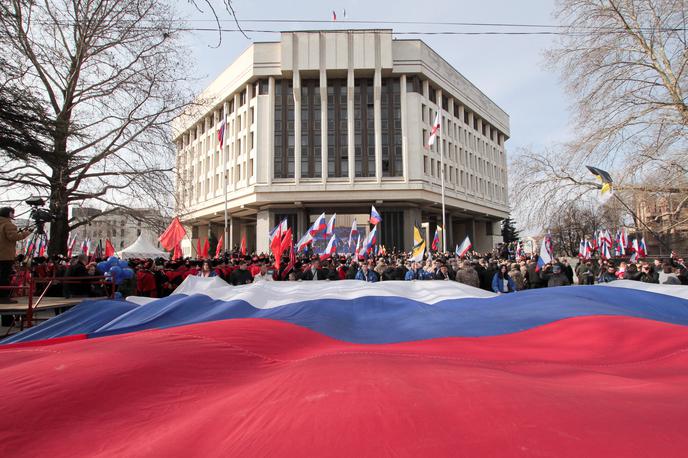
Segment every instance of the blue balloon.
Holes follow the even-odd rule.
[[[106,272],[110,269],[110,265],[105,261],[101,261],[96,266],[99,272],[104,273]]]
[[[118,266],[123,269],[130,267],[128,262],[124,260],[120,260],[118,263]]]
[[[115,265],[116,266],[112,266],[109,271],[113,276],[116,279],[121,276],[122,269],[119,266]]]
[[[125,268],[127,269],[123,269],[122,275],[124,278],[125,279],[130,279],[134,277],[134,273],[133,269],[129,268]]]
[[[119,261],[119,259],[118,258],[114,256],[110,256],[107,260],[108,264],[112,266],[116,265]]]

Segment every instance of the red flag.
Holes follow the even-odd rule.
[[[175,217],[169,226],[159,238],[162,246],[165,250],[169,251],[173,250],[178,243],[186,236],[186,232],[184,228],[177,217]]]
[[[217,244],[216,249],[215,258],[219,258],[223,250],[224,240],[223,236],[222,234]]]
[[[105,257],[108,258],[111,256],[114,256],[115,252],[115,250],[112,244],[109,239],[106,239],[105,248]]]
[[[290,241],[290,257],[289,262],[282,273],[282,279],[286,279],[287,278],[290,271],[294,268],[296,261],[295,253],[293,243],[293,241]]]
[[[240,248],[240,252],[242,256],[245,256],[247,251],[246,239],[246,235],[245,232],[242,236],[242,238]]]
[[[197,238],[196,256],[197,259],[201,258],[202,254],[201,242],[200,237],[198,240]]]
[[[207,237],[204,243],[202,256],[206,259],[209,257],[209,248],[210,250],[209,240]]]
[[[173,258],[173,260],[177,260],[182,258],[183,257],[181,245],[181,242],[174,247]]]
[[[272,241],[270,247],[271,251],[274,255],[275,261],[274,265],[276,270],[279,270],[281,262],[282,246],[282,242],[281,237],[275,236]]]

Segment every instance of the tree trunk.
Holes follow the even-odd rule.
[[[50,165],[52,169],[52,175],[50,181],[50,200],[49,209],[56,219],[51,223],[48,250],[49,255],[61,254],[66,255],[68,247],[69,227],[68,215],[69,203],[69,198],[67,190],[68,176],[67,147],[67,141],[68,121],[63,120],[59,115],[56,130],[54,136],[54,150],[53,159]]]

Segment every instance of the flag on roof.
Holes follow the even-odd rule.
[[[223,148],[224,144],[225,133],[226,121],[223,119],[220,124],[220,126],[217,133],[218,140],[220,148],[221,149]]]

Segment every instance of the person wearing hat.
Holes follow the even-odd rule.
[[[568,278],[562,269],[560,264],[554,264],[551,268],[551,274],[547,275],[543,275],[543,278],[547,278],[547,287],[565,286],[570,285]]]
[[[14,219],[14,209],[10,207],[4,207],[0,209],[0,286],[9,286],[16,255],[16,242],[20,241],[28,237],[32,232],[25,229],[18,229],[12,220]],[[16,301],[10,299],[10,289],[0,289],[0,303],[16,303]]]

